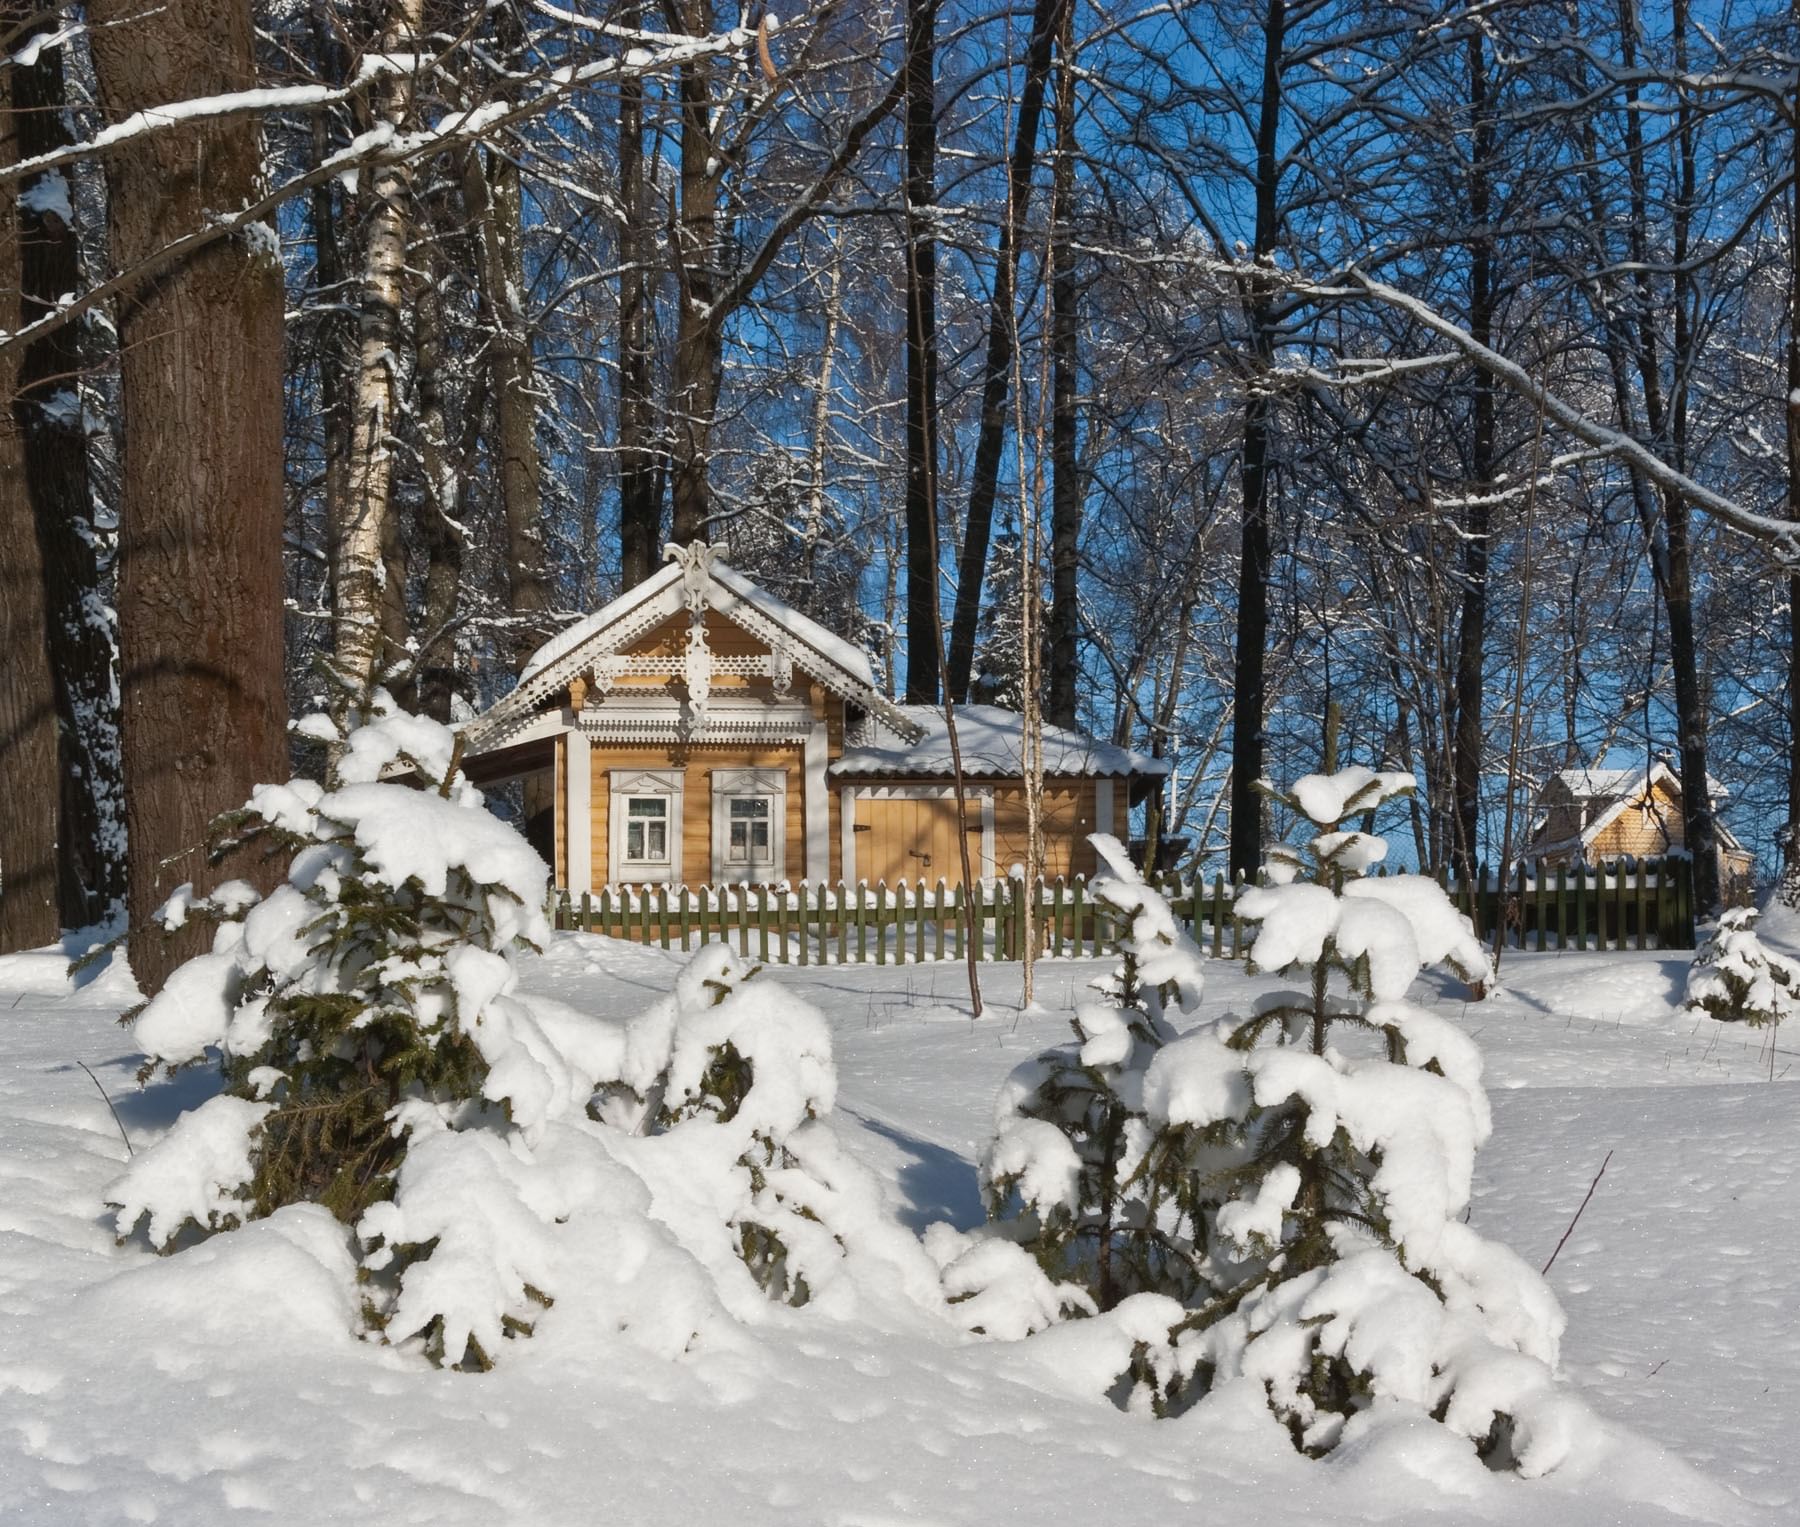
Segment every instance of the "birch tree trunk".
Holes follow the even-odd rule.
[[[411,219],[411,171],[407,165],[383,164],[369,172],[369,195],[363,235],[358,358],[342,520],[335,528],[333,551],[334,638],[335,664],[342,689],[336,704],[352,703],[378,681],[384,643],[383,591],[387,584],[384,550],[391,544],[388,522],[393,510],[394,457],[390,442],[402,393],[399,365],[407,235]],[[371,110],[377,124],[400,129],[411,110],[412,80],[407,73],[384,73],[371,92]],[[393,0],[381,46],[389,56],[404,56],[417,50],[424,0]]]
[[[282,563],[283,277],[273,229],[256,224],[252,236],[214,241],[119,303],[123,437],[118,597],[132,966],[141,988],[152,993],[177,961],[208,946],[198,924],[166,939],[151,913],[184,880],[203,888],[229,877],[269,882],[273,865],[245,855],[209,867],[205,847],[214,816],[243,803],[255,783],[287,776]],[[169,0],[150,8],[131,0],[92,0],[88,8],[99,101],[109,123],[175,101],[248,88],[255,83],[251,10],[242,0]],[[135,267],[223,207],[243,205],[256,196],[263,170],[261,136],[253,120],[236,117],[125,141],[107,159],[113,263],[121,270]]]

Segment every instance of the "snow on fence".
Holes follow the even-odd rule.
[[[551,911],[556,926],[687,951],[708,942],[732,942],[742,955],[780,964],[906,963],[965,958],[972,925],[976,960],[1019,960],[1024,952],[1025,897],[1021,878],[950,888],[944,882],[859,885],[607,886],[592,894],[553,893]],[[1491,942],[1497,919],[1504,918],[1508,945],[1534,949],[1694,948],[1691,861],[1671,857],[1615,860],[1600,866],[1518,865],[1503,893],[1498,873],[1481,866],[1473,884],[1435,875],[1485,940]],[[1088,898],[1085,876],[1037,881],[1039,955],[1062,958],[1102,955],[1110,948],[1114,918]],[[1247,942],[1243,923],[1232,913],[1239,888],[1220,875],[1211,880],[1165,877],[1159,885],[1179,919],[1214,957],[1242,958]]]

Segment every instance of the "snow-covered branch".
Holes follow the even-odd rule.
[[[446,113],[432,124],[410,133],[380,123],[305,173],[290,178],[257,200],[213,220],[11,334],[0,332],[0,354],[42,338],[117,295],[162,272],[218,240],[248,231],[287,200],[334,178],[375,165],[405,162],[477,143],[510,126],[542,115],[579,89],[615,79],[648,76],[671,71],[697,59],[747,49],[755,44],[756,30],[742,27],[711,36],[690,38],[656,50],[632,49],[624,55],[547,71],[537,89],[516,100],[496,100]],[[28,162],[38,171],[113,148],[134,137],[208,117],[271,109],[286,91],[252,91],[180,103],[132,118],[138,127],[126,135],[124,122],[84,144]],[[260,104],[245,104],[250,97],[262,97]],[[303,94],[315,87],[293,87]]]

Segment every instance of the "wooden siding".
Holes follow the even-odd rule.
[[[1659,779],[1648,793],[1636,793],[1616,818],[1595,835],[1588,848],[1589,859],[1610,859],[1623,854],[1637,857],[1659,855],[1685,843],[1685,822],[1680,800]]]
[[[856,804],[855,878],[869,882],[942,878],[951,887],[964,883],[956,833],[957,813],[953,797],[946,795],[857,797]],[[1097,859],[1087,838],[1095,829],[1095,781],[1091,778],[1046,779],[1044,791],[1044,874],[1050,877],[1094,874]],[[994,872],[1005,877],[1014,864],[1025,864],[1028,840],[1025,790],[1022,780],[968,780],[969,787],[993,790]],[[971,868],[980,877],[980,832],[983,818],[982,799],[971,794],[967,811]],[[881,788],[943,790],[943,779],[884,780],[867,782]]]
[[[1077,874],[1093,876],[1097,859],[1088,837],[1095,829],[1095,780],[1046,779],[1043,794],[1042,834],[1044,843],[1043,874],[1049,879]],[[1023,782],[999,782],[995,789],[995,873],[1007,876],[1014,864],[1025,864],[1028,843],[1026,794]],[[1123,781],[1118,783],[1114,814],[1119,814],[1124,792]]]
[[[553,783],[555,810],[553,875],[557,885],[568,885],[568,875],[566,806],[567,798],[566,783],[568,752],[568,738],[559,736],[555,740]]]
[[[675,866],[674,883],[696,884],[712,882],[712,777],[714,770],[752,768],[784,771],[786,782],[784,876],[797,881],[804,876],[806,863],[803,758],[800,745],[768,746],[697,745],[685,749],[627,748],[597,742],[591,750],[592,782],[591,838],[595,884],[623,879],[610,864],[609,820],[613,769],[682,770],[684,782],[679,864]]]

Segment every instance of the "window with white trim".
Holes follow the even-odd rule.
[[[722,769],[713,771],[713,879],[717,882],[770,882],[785,878],[785,834],[787,779],[785,769]]]
[[[626,836],[623,863],[628,866],[651,865],[667,869],[669,861],[669,832],[670,798],[660,796],[628,796],[624,798],[626,813]]]
[[[626,883],[669,883],[681,878],[682,807],[684,774],[681,770],[615,770],[610,771],[607,880]]]

